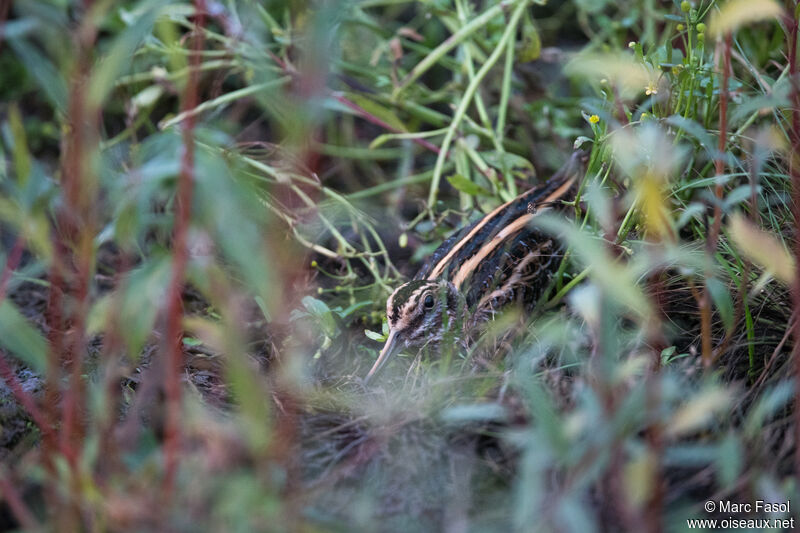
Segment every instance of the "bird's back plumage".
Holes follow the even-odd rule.
[[[561,205],[563,200],[572,198],[577,182],[579,164],[576,156],[557,174],[546,183],[533,187],[474,222],[456,232],[439,246],[416,275],[415,280],[448,279],[465,295],[467,305],[473,316],[468,322],[474,324],[489,317],[496,310],[514,301],[529,304],[536,301],[540,295],[561,255],[561,246],[549,236],[530,227],[533,219],[541,211]]]
[[[441,342],[448,331],[453,340],[459,339],[463,342],[472,335],[474,327],[489,320],[500,310],[515,304],[528,308],[539,299],[561,257],[562,246],[551,237],[535,229],[532,224],[534,217],[543,211],[564,205],[565,200],[572,199],[585,156],[576,152],[567,165],[547,182],[529,189],[478,220],[456,232],[437,248],[413,280],[398,287],[387,300],[387,315],[389,334],[383,349],[368,375],[367,380],[376,372],[391,353],[400,347],[435,345]]]

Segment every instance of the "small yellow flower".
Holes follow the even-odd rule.
[[[630,48],[634,48],[636,44],[636,42],[635,41],[631,41],[628,43],[628,47]]]
[[[598,115],[594,114],[589,117],[589,122],[592,124],[596,124],[598,123],[600,119]]]
[[[648,96],[652,95],[656,95],[658,93],[658,89],[655,83],[654,82],[650,82],[645,88],[645,94]]]
[[[646,119],[649,115],[647,112],[643,112],[640,117],[641,121],[642,120]]]

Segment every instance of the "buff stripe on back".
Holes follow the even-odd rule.
[[[447,265],[461,248],[467,243],[487,224],[517,199],[515,198],[501,205],[487,215],[462,239],[440,260],[425,279],[432,280],[438,278],[443,272]]]
[[[537,213],[526,213],[507,225],[474,255],[460,267],[453,278],[454,285],[458,288],[475,268],[493,251],[509,237],[522,229],[539,212],[546,210],[548,205],[558,200],[571,188],[577,176],[573,176],[561,184],[538,204],[542,206]],[[515,199],[501,206],[488,215],[444,257],[439,262],[426,279],[434,279],[442,273],[447,264],[460,248],[464,246],[475,234],[491,220],[503,211],[510,204],[519,198]],[[536,190],[532,189],[527,194]]]

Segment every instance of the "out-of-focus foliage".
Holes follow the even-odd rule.
[[[685,530],[687,519],[717,517],[701,507],[706,500],[799,502],[792,405],[796,405],[791,369],[793,307],[788,293],[796,281],[790,164],[800,137],[788,44],[796,15],[775,2],[533,1],[132,1],[17,0],[0,7],[0,281],[1,525],[32,530],[281,531],[285,530],[522,531]],[[532,316],[500,315],[471,347],[402,354],[369,387],[362,381],[386,335],[385,299],[448,235],[552,174],[577,147],[591,154],[578,197],[563,217],[537,216],[539,226],[565,243],[565,255]],[[169,294],[181,294],[180,338],[171,338]],[[171,375],[170,348],[181,347],[180,373]],[[180,204],[188,182],[192,204]]]

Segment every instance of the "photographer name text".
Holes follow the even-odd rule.
[[[754,502],[738,502],[726,500],[720,500],[716,501],[710,500],[705,503],[704,507],[707,512],[733,513],[737,514],[750,513],[764,513],[768,514],[777,513],[789,513],[791,510],[791,501],[779,502],[770,502],[762,500],[757,500]]]

